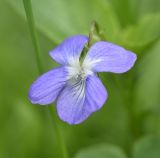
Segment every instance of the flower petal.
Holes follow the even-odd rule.
[[[97,76],[93,75],[94,76],[89,76],[86,81],[86,94],[85,103],[86,109],[87,109],[92,112],[94,112],[98,110],[102,107],[106,100],[107,100],[108,96],[107,92],[103,84],[99,78]]]
[[[78,58],[79,60],[79,57],[85,45],[88,41],[88,37],[83,35],[77,35],[70,37],[66,39],[58,46],[53,50],[50,53],[51,57],[57,62],[60,64],[66,65],[75,60]]]
[[[84,61],[84,65],[90,67],[93,71],[100,72],[107,72],[122,73],[128,71],[134,64],[137,58],[135,54],[121,47],[111,43],[102,41],[94,44],[90,49]]]
[[[72,85],[67,85],[63,90],[58,99],[57,104],[57,108],[59,117],[64,121],[70,124],[78,124],[82,122],[93,112],[101,108],[105,101],[107,97],[107,94],[105,89],[103,85],[100,80],[95,76],[91,76],[93,77],[88,77],[86,81],[79,81],[79,82]]]
[[[62,89],[66,83],[67,77],[67,72],[65,68],[66,67],[58,67],[60,68],[53,69],[39,77],[31,86],[29,92],[28,96],[30,101],[34,104],[38,104],[43,105],[49,104],[53,102],[54,102],[57,97],[59,93]]]
[[[79,82],[72,84],[68,84],[63,90],[58,98],[57,103],[57,109],[59,117],[64,121],[70,124],[75,124],[79,123],[84,120],[88,116],[90,112],[84,111],[84,107],[85,95],[85,81],[79,81]]]

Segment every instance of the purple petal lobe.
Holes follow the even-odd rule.
[[[95,76],[90,76],[92,77],[88,77],[86,81],[83,80],[71,85],[72,84],[68,84],[63,90],[58,99],[57,104],[57,108],[59,117],[64,121],[70,124],[78,124],[82,122],[86,119],[87,119],[90,114],[95,111],[101,108],[105,101],[107,97],[107,94],[105,89],[103,85],[99,79]]]
[[[108,72],[119,73],[123,73],[131,69],[135,62],[137,58],[135,54],[121,47],[111,43],[102,41],[94,44],[90,49],[84,61],[84,63],[91,63],[91,66],[89,67],[93,68],[91,69],[97,72]]]
[[[65,67],[58,67],[60,68],[53,69],[39,77],[31,86],[29,92],[29,100],[34,104],[46,105],[51,103],[54,102],[60,92],[66,83],[67,77],[67,73]]]
[[[94,112],[100,109],[103,105],[108,97],[108,95],[106,90],[101,81],[98,77],[94,75],[95,76],[89,76],[86,81],[86,96],[85,103],[86,109],[87,109],[92,112]]]
[[[59,97],[57,101],[57,109],[59,117],[64,121],[70,124],[77,124],[81,122],[87,117],[88,117],[89,113],[89,112],[84,110],[84,106],[85,96],[85,83],[84,81],[80,81],[78,82],[73,84],[69,84],[64,88]]]
[[[65,64],[70,64],[70,61],[72,61],[78,58],[79,58],[80,55],[85,45],[88,41],[88,37],[83,35],[76,35],[71,37],[70,37],[66,39],[58,46],[53,50],[50,53],[51,57],[57,62],[60,64],[67,65]]]

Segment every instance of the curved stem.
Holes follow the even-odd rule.
[[[95,42],[100,41],[105,39],[102,32],[100,30],[97,22],[96,21],[92,21],[90,25],[88,38],[88,42],[87,43],[83,49],[83,50],[80,56],[80,63],[82,64],[84,59],[87,54],[89,49]]]
[[[102,31],[100,31],[98,24],[96,21],[92,21],[90,26],[89,35],[88,46],[87,44],[88,48],[90,48],[92,44],[98,41],[104,40],[105,38]]]
[[[32,10],[31,1],[32,0],[23,0],[23,2],[24,6],[27,19],[29,27],[32,40],[35,54],[39,75],[42,74],[43,70],[43,68],[40,58],[40,50],[36,32],[34,19]],[[61,135],[59,127],[56,119],[54,115],[54,112],[51,105],[49,107],[50,114],[52,118],[53,124],[54,122],[55,131],[57,139],[58,143],[59,141],[59,147],[60,145],[61,152],[63,156],[61,157],[66,158],[68,158],[67,151]]]

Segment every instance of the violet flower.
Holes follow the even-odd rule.
[[[136,60],[136,56],[133,52],[128,51],[121,47],[111,43],[103,41],[100,41],[92,45],[85,57],[83,61],[84,62],[80,62],[80,56],[85,45],[88,41],[88,37],[82,35],[78,35],[67,38],[60,45],[50,52],[51,57],[58,63],[62,66],[49,71],[38,78],[32,85],[29,92],[29,98],[32,103],[35,104],[45,105],[50,104],[57,100],[57,111],[60,118],[64,121],[70,124],[78,124],[85,120],[86,118],[94,112],[100,109],[108,98],[108,95],[106,89],[97,75],[97,72],[104,72],[123,73],[129,70],[134,64]]]

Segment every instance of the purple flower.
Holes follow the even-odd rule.
[[[60,118],[64,121],[70,124],[78,124],[85,120],[91,114],[101,108],[107,99],[108,95],[106,90],[100,79],[99,79],[96,72],[104,72],[123,73],[129,70],[134,64],[136,60],[136,56],[133,52],[128,51],[121,47],[111,43],[102,41],[101,41],[92,45],[82,63],[79,59],[82,51],[85,45],[88,41],[88,37],[81,35],[77,35],[68,38],[63,41],[60,45],[50,52],[51,57],[58,63],[61,65],[60,67],[53,69],[39,77],[32,85],[29,92],[29,97],[30,101],[34,104],[46,105],[51,103],[57,100],[57,111]]]

